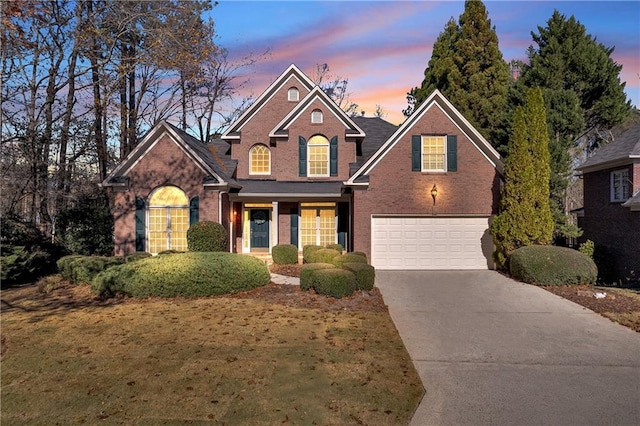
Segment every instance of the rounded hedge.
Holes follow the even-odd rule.
[[[346,263],[362,263],[367,264],[367,258],[357,254],[351,253],[347,253],[334,257],[331,261],[331,263],[340,268]]]
[[[228,234],[225,228],[219,223],[211,221],[202,221],[191,225],[187,232],[187,241],[189,251],[200,252],[225,252],[228,248]]]
[[[321,269],[314,272],[314,277],[313,289],[319,294],[340,298],[353,294],[356,289],[356,277],[352,272],[342,269],[332,268],[334,269]]]
[[[323,247],[318,245],[307,245],[303,247],[303,262],[306,263],[312,263],[311,260],[313,254],[319,250],[323,249]]]
[[[97,275],[92,282],[92,290],[102,298],[120,294],[136,297],[157,296],[161,297],[190,296],[205,296],[231,294],[266,285],[270,282],[270,273],[265,263],[251,256],[224,252],[189,252],[145,259],[111,268]]]
[[[151,253],[145,252],[135,252],[126,256],[125,261],[128,262],[133,262],[146,258],[152,257]]]
[[[355,275],[356,279],[356,287],[358,290],[369,291],[373,289],[375,282],[375,268],[372,266],[365,263],[360,262],[358,263],[346,263],[342,264],[342,268],[351,272]]]
[[[292,264],[298,264],[298,250],[297,246],[290,244],[278,244],[272,248],[272,258],[274,263],[279,265]]]
[[[518,280],[528,283],[540,285],[592,285],[596,282],[598,270],[593,260],[581,252],[569,248],[553,246],[527,246],[515,250],[511,255],[509,261],[511,275]]]
[[[326,248],[335,250],[342,254],[342,253],[344,250],[343,246],[340,244],[330,244],[326,246]]]
[[[358,255],[364,257],[366,261],[367,260],[367,256],[366,253],[359,251],[355,251],[350,253],[351,254]]]
[[[331,263],[334,258],[341,255],[341,253],[333,249],[322,248],[322,249],[316,251],[311,254],[309,258],[309,263]]]
[[[314,279],[314,275],[315,271],[323,269],[332,269],[336,267],[329,263],[309,263],[311,264],[306,264],[301,268],[300,277],[300,288],[304,291],[308,290],[313,287]]]

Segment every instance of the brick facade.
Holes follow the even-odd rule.
[[[206,190],[202,184],[206,175],[166,133],[154,145],[128,173],[129,185],[127,190],[116,190],[114,194],[115,198],[114,207],[115,233],[114,238],[116,255],[125,255],[135,251],[135,199],[140,196],[147,206],[150,194],[158,187],[168,185],[176,186],[182,190],[190,200],[198,195],[200,208],[199,219],[204,220],[219,221],[218,215],[219,207],[217,190]],[[224,212],[228,218],[228,207]]]
[[[604,266],[610,265],[613,269],[613,274],[609,274],[605,271],[599,271],[607,278],[623,280],[631,279],[640,280],[640,212],[622,206],[623,203],[610,201],[610,177],[611,171],[628,167],[633,190],[632,194],[640,190],[640,162],[635,164],[584,174],[584,232],[583,239],[591,239],[595,244],[596,250],[600,250],[604,258]]]
[[[372,214],[463,215],[473,215],[488,216],[497,213],[500,190],[500,177],[496,169],[484,156],[480,151],[439,108],[431,108],[425,114],[389,151],[369,173],[369,187],[365,190],[355,190],[353,202],[354,214],[354,249],[371,255],[371,218]],[[412,167],[411,136],[415,134],[457,135],[458,165],[456,172],[434,173],[413,172]],[[435,206],[429,192],[435,183],[438,189]]]

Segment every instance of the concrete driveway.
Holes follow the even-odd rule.
[[[376,271],[376,284],[380,289],[398,330],[425,386],[426,394],[412,420],[413,425],[640,425],[640,334],[612,322],[582,307],[536,287],[516,282],[492,271]]]

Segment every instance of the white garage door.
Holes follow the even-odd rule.
[[[441,269],[487,269],[492,267],[491,258],[493,247],[492,239],[488,230],[490,218],[468,217],[372,217],[372,265],[379,269],[406,270]]]

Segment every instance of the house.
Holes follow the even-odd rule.
[[[598,150],[594,155],[586,160],[578,169],[583,178],[584,190],[584,206],[582,222],[584,233],[583,238],[592,240],[604,258],[597,259],[606,264],[598,265],[613,268],[613,274],[608,278],[618,280],[640,280],[640,123],[639,123],[622,134],[612,142]]]
[[[488,229],[491,218],[497,211],[503,165],[499,155],[442,94],[436,90],[399,128],[379,118],[347,116],[308,76],[291,64],[221,136],[210,145],[205,145],[169,123],[162,122],[155,126],[102,184],[114,192],[115,253],[121,255],[135,251],[159,252],[167,249],[186,250],[186,229],[197,220],[219,221],[229,231],[230,251],[241,253],[269,253],[275,244],[324,245],[338,242],[350,251],[365,251],[374,266],[384,269],[486,269],[491,267],[492,242]]]

